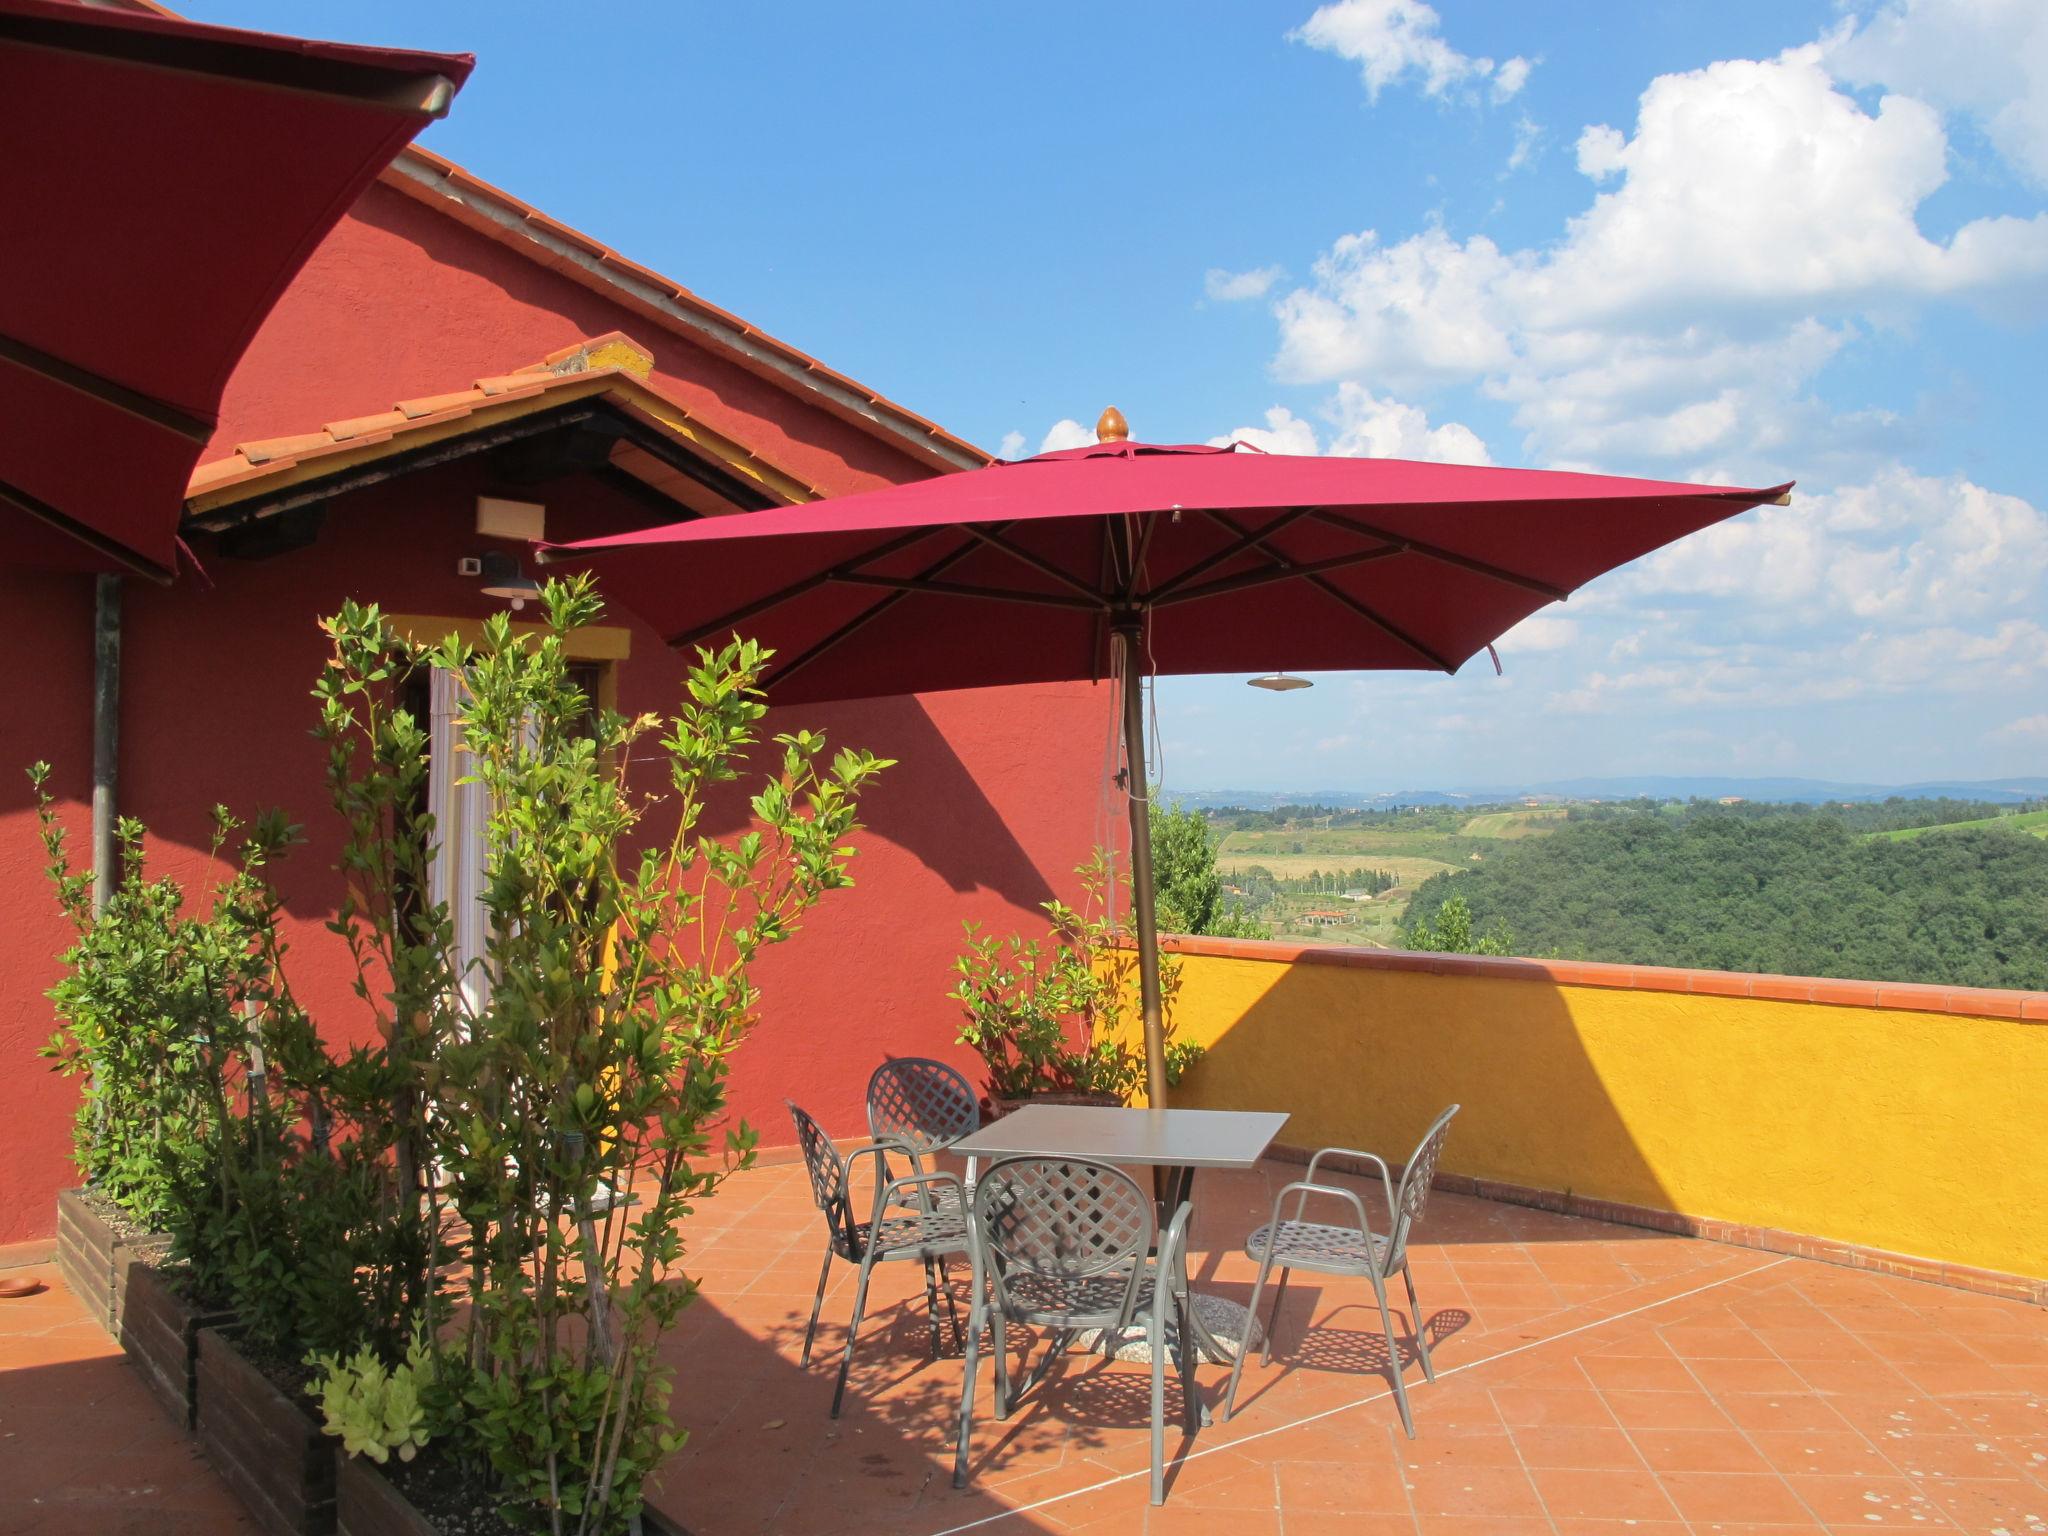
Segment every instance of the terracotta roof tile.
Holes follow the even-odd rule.
[[[521,371],[478,379],[474,386],[474,392],[485,397],[496,397],[511,394],[531,393],[543,388],[551,375]]]
[[[320,432],[258,440],[238,444],[236,452],[251,465],[263,465],[278,459],[298,456],[306,452],[333,445],[333,439],[325,432]]]
[[[324,431],[337,442],[354,440],[367,435],[403,428],[411,418],[401,409],[326,424]]]
[[[790,477],[748,449],[691,420],[691,411],[647,383],[654,362],[650,351],[616,330],[551,352],[542,362],[475,380],[468,389],[398,401],[390,410],[329,423],[319,431],[238,443],[234,455],[197,466],[188,481],[187,500],[289,472],[308,461],[365,448],[458,421],[475,412],[541,397],[559,389],[610,382],[633,393],[631,399],[663,428],[764,481],[768,488],[793,501],[823,493]]]
[[[438,414],[472,403],[476,398],[476,391],[472,388],[440,395],[417,398],[398,402],[395,409],[410,420]]]

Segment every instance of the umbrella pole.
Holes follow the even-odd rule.
[[[1141,629],[1119,628],[1123,724],[1128,775],[1127,789],[1131,832],[1131,872],[1139,971],[1148,1100],[1153,1108],[1165,1107],[1167,1092],[1147,773],[1145,753]]]

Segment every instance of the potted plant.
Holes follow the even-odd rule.
[[[1042,904],[1050,923],[1044,937],[986,936],[974,922],[965,923],[969,946],[954,960],[955,985],[949,996],[962,1006],[964,1017],[957,1039],[977,1052],[987,1073],[988,1111],[997,1116],[1030,1102],[1107,1105],[1126,1104],[1143,1079],[1144,1061],[1131,1027],[1137,989],[1136,956],[1106,913],[1111,867],[1108,853],[1100,849],[1080,869],[1085,905],[1079,911],[1056,899]],[[1179,963],[1169,958],[1161,966],[1162,1002],[1168,1036],[1167,1063],[1169,1085],[1201,1054],[1201,1047],[1172,1040],[1172,1007],[1179,987]]]
[[[344,1446],[335,1504],[339,1527],[355,1534],[489,1529],[490,1519],[575,1536],[659,1530],[641,1485],[678,1439],[667,1406],[675,1372],[660,1343],[695,1293],[680,1271],[682,1218],[753,1154],[755,1132],[727,1121],[726,1077],[761,1007],[749,971],[760,949],[790,938],[815,902],[848,885],[859,794],[888,763],[805,730],[776,736],[750,799],[751,828],[715,837],[700,826],[706,803],[747,774],[766,706],[756,685],[769,653],[745,640],[698,654],[674,715],[628,717],[593,705],[574,683],[566,637],[602,612],[588,577],[544,587],[537,633],[493,617],[478,640],[423,648],[393,633],[374,608],[349,607],[326,625],[335,652],[317,690],[352,891],[335,925],[355,951],[380,1030],[406,1069],[390,1081],[389,1119],[409,1127],[396,1149],[423,1177],[414,1202],[430,1213],[428,1272],[445,1286],[394,1312],[406,1334],[315,1357],[311,1388]],[[424,771],[424,742],[395,685],[424,667],[460,680],[454,718],[483,808],[483,954],[469,958],[490,984],[463,990],[446,904],[420,899],[433,828],[409,779]],[[647,769],[665,777],[665,794],[647,794]]]

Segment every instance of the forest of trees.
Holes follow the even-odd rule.
[[[1856,807],[1852,816],[1800,807],[1695,806],[1681,811],[1609,807],[1576,811],[1550,835],[1507,844],[1481,866],[1433,877],[1418,889],[1407,914],[1410,924],[1430,924],[1448,899],[1462,897],[1474,932],[1511,927],[1518,953],[1565,958],[1833,977],[2033,989],[2048,988],[2048,840],[2003,828],[1959,828],[1903,841],[1868,837],[1867,831],[1910,823],[1877,807]]]

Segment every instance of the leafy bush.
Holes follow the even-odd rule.
[[[964,1021],[956,1038],[976,1051],[988,1073],[988,1090],[994,1097],[1014,1099],[1045,1093],[1099,1093],[1127,1101],[1143,1079],[1144,1058],[1128,1024],[1138,995],[1137,957],[1113,921],[1103,914],[1110,867],[1107,854],[1100,850],[1081,868],[1085,911],[1078,911],[1057,900],[1041,904],[1051,923],[1046,938],[982,936],[978,923],[964,923],[969,947],[953,961],[957,983],[948,995],[963,1006]],[[1161,957],[1162,1012],[1167,1024],[1167,1082],[1174,1084],[1203,1048],[1172,1039],[1171,1015],[1181,979],[1177,960]]]
[[[769,654],[749,641],[697,653],[681,709],[666,720],[593,708],[571,679],[565,638],[602,612],[586,577],[545,587],[539,636],[518,635],[502,614],[486,624],[480,643],[421,648],[393,634],[374,608],[348,607],[328,624],[335,653],[319,689],[334,797],[350,827],[344,858],[352,893],[336,924],[358,958],[359,993],[377,1011],[392,1077],[393,1155],[430,1240],[430,1274],[452,1260],[465,1306],[434,1367],[451,1400],[448,1449],[489,1469],[509,1515],[580,1533],[621,1531],[641,1506],[641,1481],[677,1439],[666,1409],[672,1374],[656,1347],[693,1292],[670,1281],[683,1254],[676,1224],[731,1171],[749,1164],[756,1135],[742,1123],[713,1145],[732,1057],[759,1013],[749,967],[761,949],[796,933],[801,914],[830,891],[849,886],[858,796],[887,763],[805,731],[775,736],[776,762],[750,799],[755,828],[725,840],[699,831],[707,798],[741,779],[766,709],[756,684]],[[486,1002],[473,1006],[458,988],[448,913],[423,896],[434,828],[420,807],[424,752],[416,722],[394,704],[405,677],[422,666],[460,674],[466,689],[457,719],[485,800]],[[659,805],[628,788],[629,761],[664,762],[670,791]],[[440,1338],[448,1307],[430,1298],[427,1325]]]
[[[49,765],[40,762],[30,769],[49,876],[75,940],[60,958],[64,974],[49,994],[60,1026],[42,1052],[62,1074],[82,1079],[81,1101],[74,1122],[74,1159],[84,1181],[145,1230],[167,1228],[211,1182],[228,1116],[222,1093],[227,1065],[244,1033],[238,1006],[249,984],[252,941],[234,888],[252,885],[261,862],[287,835],[272,826],[253,838],[242,867],[216,892],[205,915],[188,916],[186,889],[172,878],[148,878],[142,824],[126,817],[116,826],[123,872],[101,914],[92,913],[91,877],[75,872],[47,784]],[[216,859],[237,825],[217,808],[213,852]]]
[[[388,1368],[375,1350],[366,1345],[345,1359],[334,1353],[313,1353],[307,1361],[319,1373],[312,1389],[319,1400],[326,1432],[342,1440],[344,1451],[385,1465],[394,1453],[403,1461],[411,1461],[430,1438],[428,1403],[436,1382],[436,1351],[422,1328],[416,1331],[400,1364]]]
[[[1515,954],[1515,937],[1505,922],[1496,918],[1483,935],[1475,934],[1473,915],[1463,895],[1454,894],[1443,898],[1435,909],[1434,920],[1424,915],[1414,915],[1403,937],[1410,950],[1500,956]]]

